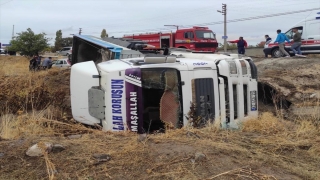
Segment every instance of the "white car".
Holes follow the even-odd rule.
[[[2,49],[1,47],[0,52],[1,56],[3,53],[5,56],[6,52],[5,54],[5,49]]]
[[[59,59],[55,61],[54,60],[52,67],[55,68],[53,67],[62,68],[67,68],[71,67],[71,62],[67,59]]]
[[[68,57],[71,53],[72,55],[72,47],[65,47],[63,48],[59,51],[56,52],[60,55],[67,56]]]

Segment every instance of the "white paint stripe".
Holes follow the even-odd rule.
[[[142,87],[142,85],[128,79],[126,79],[126,83],[127,82],[131,84],[133,84],[137,86]]]
[[[129,76],[125,75],[125,78],[129,79],[139,84],[141,84],[141,81],[140,81]]]

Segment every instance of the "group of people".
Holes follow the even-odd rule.
[[[301,47],[302,43],[301,42],[301,33],[299,33],[297,28],[293,28],[292,31],[294,32],[293,39],[292,41],[289,40],[287,36],[283,33],[281,33],[281,29],[277,30],[277,37],[274,43],[278,43],[279,49],[286,57],[290,57],[289,53],[285,50],[285,42],[292,43],[290,49],[294,52],[295,56],[304,57],[302,56]],[[247,46],[247,42],[242,38],[244,37],[240,37],[239,40],[232,41],[228,41],[232,43],[237,43],[238,53],[239,54],[245,54],[245,49]],[[272,42],[272,39],[268,36],[270,35],[265,35],[266,42],[264,43],[267,45]],[[265,57],[268,57],[268,55],[265,51]]]
[[[293,36],[293,40],[291,42],[288,38],[284,33],[282,33],[280,29],[277,30],[277,34],[278,34],[276,39],[274,42],[274,43],[278,43],[279,49],[286,57],[290,57],[289,53],[285,50],[285,42],[292,43],[290,49],[294,52],[295,56],[302,56],[301,47],[302,44],[301,39],[301,33],[297,31],[299,30],[297,28],[293,28],[292,30],[294,34]],[[271,42],[271,38],[267,35],[265,37],[267,40],[268,43],[268,38],[270,38],[270,42]],[[266,56],[267,58],[267,55]]]
[[[52,65],[52,58],[50,57],[45,58],[42,63],[42,66],[41,63],[41,58],[43,57],[36,55],[35,54],[31,60],[30,59],[30,64],[29,66],[30,70],[39,70],[41,66],[44,69],[50,69]]]

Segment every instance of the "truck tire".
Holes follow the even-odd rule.
[[[273,49],[272,52],[272,57],[278,58],[283,56],[283,54],[279,49],[278,47],[277,47]]]

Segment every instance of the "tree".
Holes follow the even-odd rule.
[[[105,29],[103,29],[101,33],[101,38],[109,37],[108,36],[108,34],[107,34]]]
[[[61,44],[63,47],[72,46],[73,40],[73,38],[72,37],[68,37],[66,38],[62,38],[61,43]]]
[[[44,50],[49,46],[48,42],[50,39],[45,37],[46,34],[44,33],[36,34],[29,28],[28,27],[27,31],[22,31],[21,33],[17,33],[17,37],[16,35],[13,40],[10,41],[11,45],[9,49],[11,51],[19,51],[21,55],[31,56],[35,55]]]
[[[263,48],[265,44],[265,41],[262,41],[256,45],[256,47]]]
[[[55,51],[57,51],[61,49],[62,45],[62,32],[63,31],[59,30],[56,32],[55,45]]]

